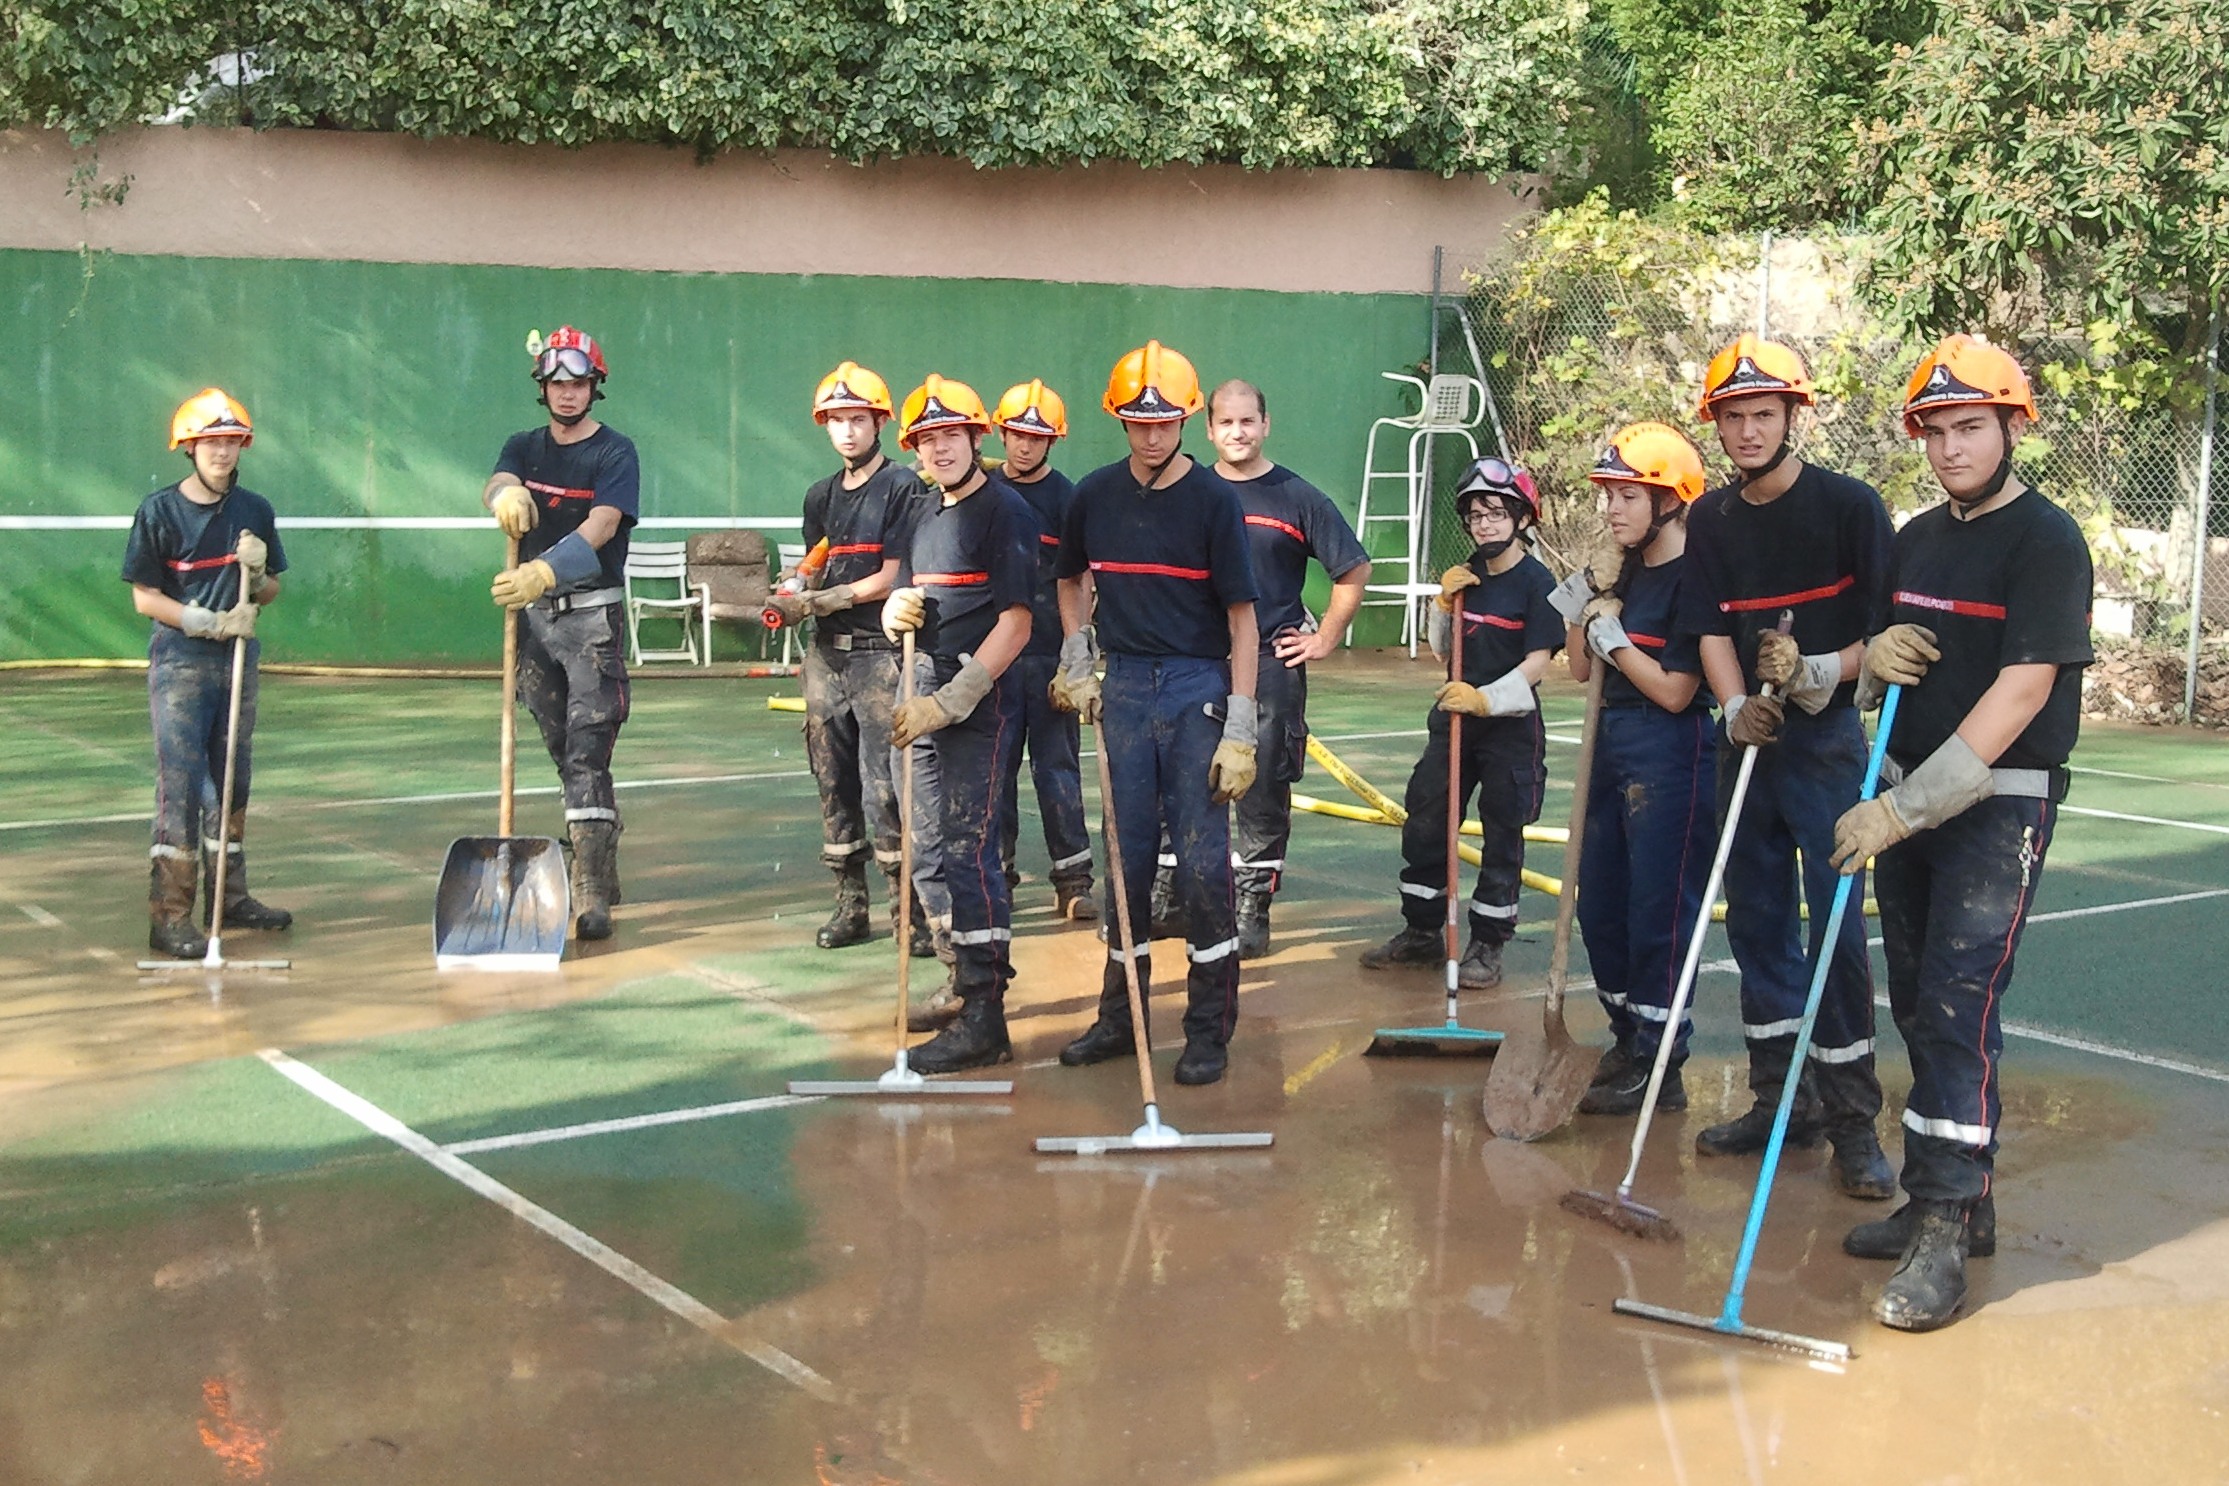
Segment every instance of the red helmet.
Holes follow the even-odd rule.
[[[599,382],[609,377],[608,368],[600,348],[594,339],[570,325],[560,327],[544,340],[538,331],[530,333],[527,344],[528,352],[534,357],[533,380],[542,384],[559,381],[593,380]]]
[[[1520,528],[1540,524],[1542,507],[1536,483],[1529,472],[1496,456],[1487,456],[1477,460],[1466,469],[1455,488],[1455,507],[1459,516],[1467,516],[1468,508],[1475,500],[1491,496],[1501,498],[1510,505]]]

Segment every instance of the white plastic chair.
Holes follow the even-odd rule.
[[[1452,374],[1436,375],[1429,380],[1389,371],[1381,376],[1414,388],[1420,401],[1416,413],[1376,419],[1369,432],[1356,531],[1368,550],[1372,525],[1396,525],[1403,529],[1400,553],[1373,557],[1373,578],[1382,574],[1389,580],[1367,583],[1362,607],[1399,605],[1404,609],[1401,640],[1413,658],[1423,635],[1422,604],[1440,591],[1429,570],[1432,440],[1443,435],[1461,439],[1475,462],[1479,451],[1472,433],[1485,416],[1485,389],[1476,378]],[[1408,435],[1402,465],[1381,468],[1378,457],[1380,434],[1389,428]],[[1395,510],[1385,510],[1387,492],[1379,497],[1377,512],[1372,510],[1372,491],[1387,483],[1398,483],[1402,496]],[[1354,643],[1351,625],[1345,642]]]
[[[708,585],[688,583],[686,542],[635,542],[630,545],[625,571],[631,663],[638,666],[649,661],[684,661],[701,666],[709,664],[710,592]],[[644,649],[639,635],[643,619],[671,619],[680,623],[680,646],[672,648]],[[669,593],[637,593],[638,584],[660,589],[670,585]]]

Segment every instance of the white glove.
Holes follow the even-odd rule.
[[[1533,687],[1520,670],[1513,669],[1488,684],[1483,693],[1492,716],[1503,716],[1530,713],[1536,710],[1537,700]]]
[[[1611,614],[1601,613],[1588,622],[1585,633],[1588,647],[1597,655],[1607,662],[1616,650],[1631,647],[1632,643],[1619,618]]]

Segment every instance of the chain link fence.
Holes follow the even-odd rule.
[[[1715,481],[1731,474],[1694,406],[1704,367],[1718,348],[1759,324],[1806,356],[1822,397],[1798,435],[1801,455],[1875,485],[1899,522],[1941,498],[1919,445],[1904,436],[1899,415],[1908,376],[1922,350],[1889,333],[1857,301],[1837,245],[1805,241],[1718,243],[1694,262],[1667,262],[1683,245],[1668,239],[1629,246],[1591,244],[1572,254],[1543,253],[1518,238],[1515,251],[1452,271],[1437,303],[1434,372],[1478,376],[1488,388],[1493,415],[1477,431],[1483,448],[1497,437],[1540,481],[1545,506],[1541,555],[1560,575],[1597,525],[1596,499],[1586,476],[1608,435],[1626,422],[1658,418],[1696,437]],[[2036,380],[2040,419],[2015,456],[2023,477],[2064,506],[2088,533],[2097,567],[2097,624],[2106,686],[2095,710],[2153,721],[2181,721],[2187,691],[2201,720],[2229,726],[2229,482],[2221,449],[2212,457],[2210,502],[2199,491],[2208,422],[2217,406],[2181,415],[2158,403],[2115,394],[2110,366],[2102,376]],[[1434,502],[1430,570],[1461,559],[1469,545],[1448,501]],[[2024,345],[2024,364],[2094,368],[2094,348],[2079,340]],[[1460,461],[1441,450],[1438,489],[1447,490]],[[2209,527],[2203,559],[2196,542],[2201,509]]]

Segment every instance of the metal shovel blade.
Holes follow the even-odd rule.
[[[1571,1038],[1558,1016],[1539,1036],[1517,1035],[1502,1044],[1486,1083],[1482,1104],[1488,1126],[1498,1138],[1533,1141],[1553,1132],[1572,1117],[1590,1082],[1598,1055]]]
[[[465,837],[451,842],[436,895],[434,926],[435,968],[493,971],[551,971],[558,970],[566,945],[570,900],[566,864],[558,841],[547,837]]]

